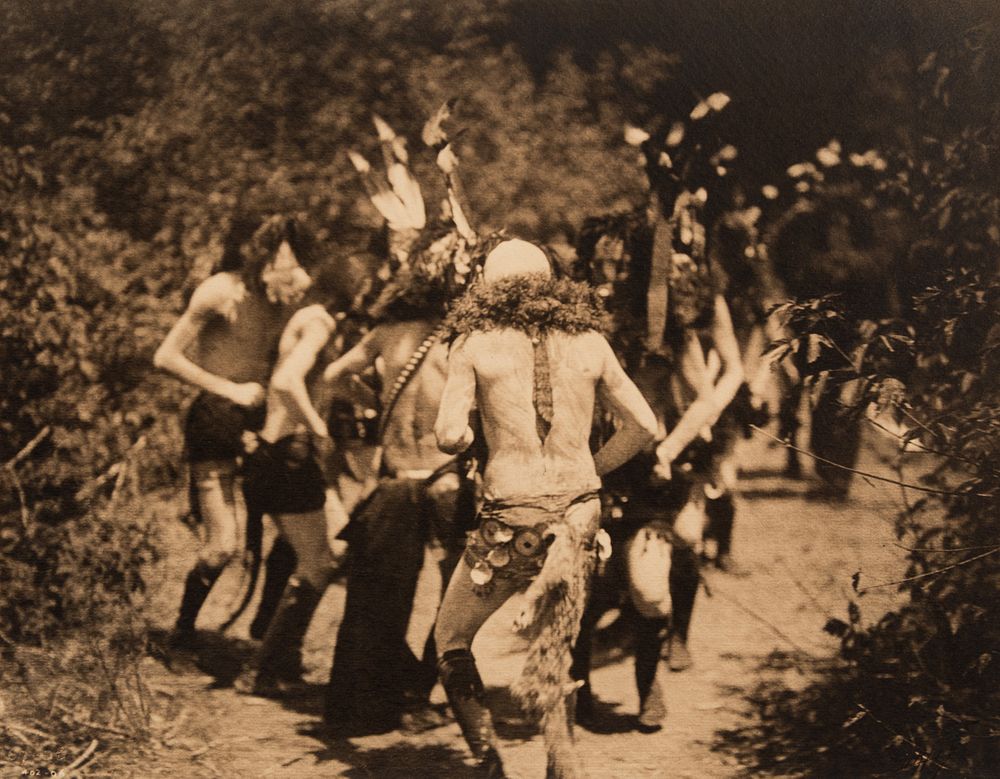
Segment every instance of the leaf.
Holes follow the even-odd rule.
[[[627,144],[633,146],[640,146],[651,137],[649,133],[638,127],[626,123],[624,130],[624,139]]]
[[[938,230],[944,230],[947,226],[951,219],[952,211],[951,206],[947,206],[941,210],[938,219]]]
[[[833,344],[828,337],[814,333],[810,333],[808,337],[807,354],[807,364],[812,365],[822,356],[824,347],[832,348]]]
[[[861,572],[857,571],[852,575],[851,580],[852,588],[856,594],[859,592],[859,587]]]
[[[669,132],[664,143],[669,147],[677,147],[683,140],[686,132],[685,125],[681,122],[678,121],[673,123]]]
[[[895,407],[902,403],[905,398],[906,387],[899,379],[893,378],[888,378],[879,383],[876,402],[876,413],[880,414],[887,410]]]
[[[823,631],[836,637],[843,638],[849,631],[849,625],[842,620],[835,618],[829,618],[823,627]]]
[[[712,110],[717,112],[722,110],[730,103],[731,99],[729,95],[723,92],[716,92],[709,96],[705,101]]]

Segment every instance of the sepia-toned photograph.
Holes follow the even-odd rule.
[[[704,779],[1000,777],[1000,3],[983,0],[1,0],[0,5],[0,778]]]

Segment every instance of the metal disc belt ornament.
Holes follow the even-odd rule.
[[[478,587],[487,586],[500,571],[506,576],[532,576],[538,573],[546,547],[543,532],[544,526],[515,527],[493,518],[487,518],[482,521],[477,531],[470,535],[470,541],[467,550],[467,560],[471,567],[469,576]]]

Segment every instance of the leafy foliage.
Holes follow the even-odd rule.
[[[867,630],[859,624],[857,606],[851,603],[851,622],[831,621],[826,629],[839,637],[852,672],[831,688],[845,731],[841,746],[866,759],[869,770],[905,771],[922,775],[978,775],[1000,757],[1000,671],[994,649],[1000,641],[1000,523],[1000,472],[996,467],[1000,435],[1000,384],[997,380],[997,316],[1000,304],[1000,198],[995,185],[1000,167],[1000,102],[982,90],[998,72],[996,29],[976,27],[957,45],[929,55],[917,71],[927,82],[918,144],[897,149],[881,190],[882,196],[910,204],[917,231],[906,257],[899,319],[863,320],[834,296],[790,304],[783,309],[794,335],[779,346],[778,353],[792,356],[802,374],[837,381],[859,380],[858,413],[872,403],[877,412],[889,411],[908,429],[900,441],[938,453],[938,465],[921,486],[931,491],[898,516],[897,535],[909,552],[909,571],[899,587],[908,596],[906,604]],[[855,578],[855,590],[861,598],[868,583]]]

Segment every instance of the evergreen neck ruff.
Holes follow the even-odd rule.
[[[455,302],[445,322],[451,335],[508,328],[518,330],[532,336],[541,336],[553,331],[574,334],[590,331],[606,332],[608,323],[603,302],[596,290],[584,283],[565,279],[554,279],[542,274],[509,277],[489,284],[476,284]]]

